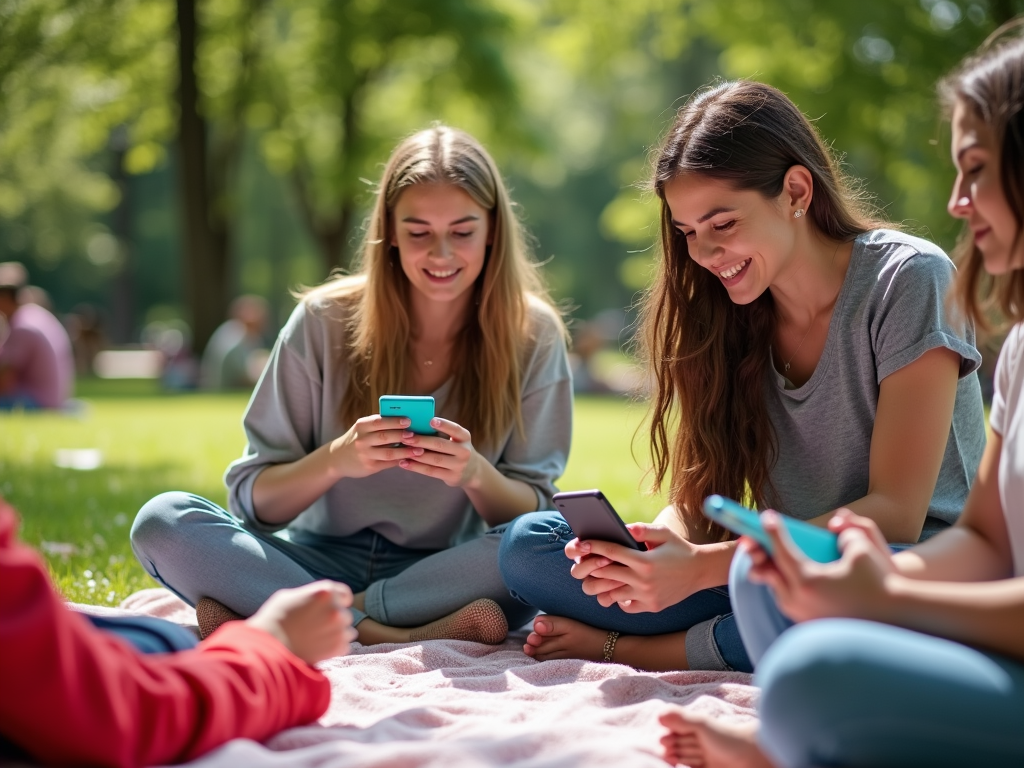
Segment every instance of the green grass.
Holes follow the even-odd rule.
[[[228,463],[240,455],[245,440],[239,423],[247,400],[245,395],[163,395],[149,382],[86,382],[77,388],[86,408],[78,415],[18,413],[0,416],[0,493],[23,515],[22,540],[43,551],[56,584],[71,601],[116,605],[132,591],[155,585],[136,562],[128,543],[128,530],[137,510],[151,497],[165,490],[189,490],[223,505],[227,497],[221,478]],[[569,465],[559,485],[564,489],[601,487],[627,520],[651,520],[662,505],[655,499],[639,494],[643,474],[631,455],[630,444],[645,407],[614,399],[581,398],[576,403],[574,442]],[[86,471],[56,467],[55,456],[59,449],[100,449],[104,461],[98,469]],[[638,458],[644,459],[643,436],[636,441]]]

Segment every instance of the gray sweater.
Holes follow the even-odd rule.
[[[256,520],[251,492],[257,475],[267,466],[293,462],[345,433],[350,426],[339,421],[338,412],[348,381],[348,371],[342,355],[347,346],[338,304],[299,303],[280,335],[242,420],[249,444],[242,457],[230,465],[224,478],[229,490],[229,509],[258,530],[275,531],[285,526],[271,526]],[[439,550],[478,536],[487,528],[462,489],[449,487],[441,481],[395,467],[367,477],[341,479],[287,526],[292,529],[328,536],[348,536],[366,528],[374,530],[395,544],[417,549]],[[525,431],[522,435],[511,426],[496,448],[476,449],[505,476],[525,482],[535,489],[538,509],[551,509],[555,482],[564,470],[571,441],[572,387],[566,349],[558,321],[550,308],[538,301],[531,301],[528,310],[530,333],[522,358],[521,405]],[[438,417],[457,411],[448,400],[451,386],[449,381],[433,393]]]

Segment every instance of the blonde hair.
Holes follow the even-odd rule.
[[[460,130],[438,125],[409,136],[396,147],[388,161],[367,223],[356,274],[337,277],[301,296],[306,303],[340,303],[346,325],[349,380],[338,414],[343,424],[350,424],[360,417],[377,412],[378,396],[406,392],[410,381],[409,348],[411,321],[408,309],[409,282],[401,267],[397,247],[392,245],[395,206],[404,189],[421,184],[453,184],[468,194],[478,205],[490,212],[492,243],[488,248],[484,267],[473,288],[472,311],[454,344],[450,370],[453,381],[450,401],[459,411],[449,415],[470,431],[476,444],[494,446],[511,424],[523,429],[520,400],[522,350],[530,332],[529,303],[551,306],[536,265],[529,257],[525,236],[499,172],[492,158],[474,138]]]

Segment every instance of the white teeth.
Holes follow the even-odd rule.
[[[458,272],[457,268],[452,270],[442,271],[433,271],[427,270],[428,274],[433,277],[441,279],[449,277],[453,275]]]
[[[749,259],[748,259],[726,270],[719,273],[722,278],[729,279],[733,277],[737,274],[749,263]]]

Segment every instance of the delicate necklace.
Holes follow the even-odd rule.
[[[814,325],[814,322],[817,316],[817,314],[812,320],[808,328],[797,347],[788,360],[784,362],[784,374],[788,372],[791,366],[791,362],[799,351]]]

